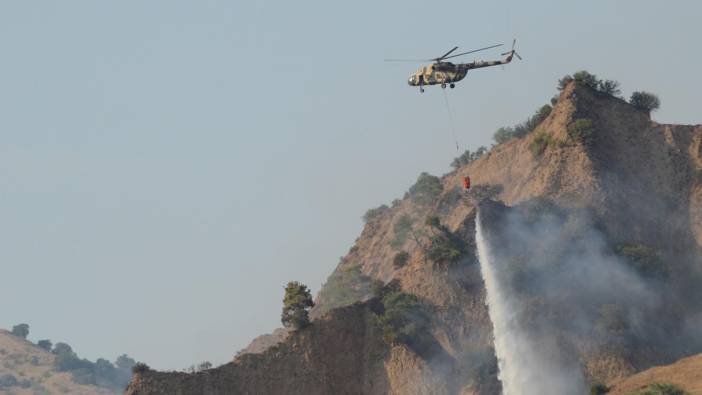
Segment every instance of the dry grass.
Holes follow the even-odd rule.
[[[610,383],[613,387],[607,395],[625,395],[638,390],[652,383],[668,383],[677,385],[691,394],[696,395],[702,395],[702,353],[694,356],[688,357],[680,360],[674,364],[652,368],[626,378]]]

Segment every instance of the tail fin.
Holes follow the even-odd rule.
[[[503,56],[507,56],[507,59],[506,59],[508,62],[511,61],[513,56],[515,56],[519,59],[522,60],[522,57],[516,52],[515,48],[516,42],[516,37],[513,41],[512,47],[510,51],[500,54]]]

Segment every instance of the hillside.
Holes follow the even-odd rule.
[[[573,81],[563,88],[550,113],[525,136],[511,139],[441,178],[422,174],[403,199],[367,212],[365,229],[318,294],[311,327],[292,332],[282,343],[258,354],[246,354],[221,367],[192,375],[143,371],[131,383],[127,394],[186,394],[277,393],[284,387],[286,393],[496,394],[500,392],[500,368],[494,319],[486,304],[486,284],[478,257],[477,222],[484,228],[484,241],[493,247],[499,281],[515,302],[510,317],[538,348],[532,348],[555,367],[568,369],[572,394],[581,392],[595,381],[608,382],[702,351],[700,328],[702,305],[700,250],[702,243],[702,126],[664,125],[651,121],[649,115],[622,100]],[[398,320],[387,315],[396,311],[395,300],[418,300],[403,306]],[[470,175],[474,186],[469,194],[461,190],[461,178]],[[529,360],[534,356],[524,352],[515,358]],[[377,282],[387,285],[378,292]]]
[[[690,357],[684,358],[670,365],[655,367],[633,375],[625,379],[615,381],[611,383],[612,389],[607,393],[610,395],[625,395],[643,388],[653,383],[667,383],[674,384],[693,395],[698,395],[702,394],[702,355],[698,354]]]
[[[13,379],[7,379],[10,374],[18,382],[14,385],[0,386],[0,394],[30,395],[41,394],[111,395],[117,393],[92,385],[82,385],[74,382],[70,373],[66,372],[56,372],[55,367],[56,356],[19,337],[14,336],[7,331],[0,329],[0,379],[6,384],[11,383]]]

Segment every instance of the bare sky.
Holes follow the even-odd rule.
[[[226,362],[255,336],[278,326],[284,284],[291,279],[309,284],[315,293],[360,231],[363,211],[401,196],[421,171],[444,174],[456,153],[439,87],[420,95],[405,82],[419,64],[384,64],[383,57],[434,57],[457,45],[466,50],[516,39],[525,61],[473,72],[448,95],[462,149],[489,145],[494,129],[521,121],[550,99],[560,76],[582,69],[620,81],[626,96],[636,89],[658,93],[663,107],[653,117],[660,122],[700,123],[699,23],[702,7],[695,1],[453,1],[350,1],[96,1],[67,1],[3,2],[0,6],[0,265],[0,328],[27,321],[31,326],[30,338],[69,342],[82,356],[113,358],[124,352],[159,369],[180,369],[201,361]],[[499,50],[490,50],[464,60],[499,58]]]

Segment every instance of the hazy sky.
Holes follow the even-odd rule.
[[[499,1],[300,1],[73,1],[5,1],[0,4],[0,260],[0,328],[27,321],[31,326],[30,338],[69,342],[82,356],[113,358],[124,352],[159,369],[180,369],[201,361],[226,362],[255,336],[278,327],[284,283],[300,279],[316,292],[363,227],[360,217],[367,209],[401,196],[421,171],[444,174],[455,153],[440,87],[429,88],[423,96],[405,82],[419,64],[385,64],[384,57],[434,57],[457,45],[466,50],[516,39],[524,61],[473,72],[448,95],[462,148],[489,145],[494,129],[523,120],[553,95],[558,77],[582,69],[620,81],[627,96],[635,89],[659,93],[663,108],[653,117],[661,122],[700,123],[701,64],[699,22],[702,8],[697,1]],[[498,49],[465,57],[465,61],[499,58]]]

